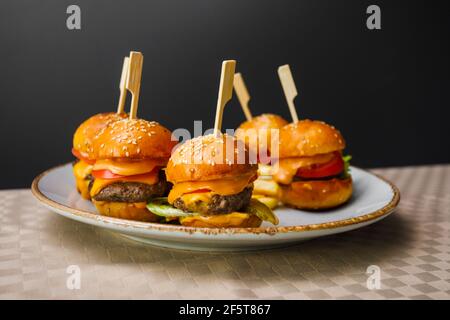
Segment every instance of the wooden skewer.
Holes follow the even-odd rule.
[[[124,59],[121,77],[119,86],[120,92],[119,102],[118,104],[117,113],[119,114],[124,112],[124,108],[126,100],[127,91],[126,90],[126,83],[129,67],[129,57],[125,57]]]
[[[233,83],[234,89],[238,97],[238,99],[242,108],[246,118],[248,121],[252,120],[252,115],[248,105],[248,103],[250,100],[250,96],[247,89],[241,73],[236,73],[234,76],[234,81]]]
[[[127,77],[126,86],[127,90],[132,94],[132,98],[130,110],[130,119],[135,119],[137,114],[139,95],[141,82],[143,62],[143,55],[139,52],[131,51],[129,59],[129,69]]]
[[[288,64],[278,67],[278,73],[284,92],[290,111],[293,122],[298,122],[298,117],[294,103],[294,100],[298,93],[292,75],[290,68]]]
[[[233,90],[233,77],[235,72],[236,60],[227,60],[222,63],[221,75],[219,89],[217,104],[215,122],[214,133],[217,137],[220,133],[222,123],[223,111],[225,106],[227,102],[231,99]]]

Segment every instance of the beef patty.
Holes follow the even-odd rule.
[[[245,188],[244,190],[237,194],[231,195],[224,195],[214,194],[211,198],[209,202],[197,201],[186,205],[182,199],[178,198],[174,201],[173,206],[177,208],[186,212],[195,212],[204,215],[211,215],[226,214],[240,210],[244,207],[248,205],[252,195],[253,185]]]
[[[122,202],[147,202],[154,197],[160,197],[166,195],[169,188],[169,184],[166,180],[163,172],[160,172],[158,183],[151,185],[138,182],[116,182],[109,185],[102,189],[98,194],[93,197],[95,201]]]

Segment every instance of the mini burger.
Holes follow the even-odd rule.
[[[90,199],[89,188],[92,184],[94,179],[91,173],[94,162],[95,164],[94,145],[94,141],[99,132],[112,123],[127,117],[126,113],[114,113],[103,113],[95,115],[83,122],[77,129],[74,135],[72,153],[77,159],[73,167],[77,190],[84,199]]]
[[[281,194],[280,199],[284,204],[301,209],[314,210],[326,209],[338,206],[348,201],[352,194],[352,180],[348,170],[350,157],[343,157],[342,152],[345,147],[345,142],[340,132],[332,126],[320,121],[303,120],[283,127],[280,132],[279,158],[274,178],[281,185]]]
[[[92,175],[95,179],[90,188],[90,196],[97,210],[103,215],[119,218],[143,221],[157,221],[158,217],[154,215],[146,209],[146,204],[151,198],[164,196],[169,189],[162,170],[166,165],[171,153],[174,143],[171,139],[171,132],[156,122],[151,122],[140,119],[130,119],[126,118],[112,123],[99,133],[94,143],[95,163],[92,168]]]
[[[216,136],[215,134],[198,137],[188,141],[174,151],[167,166],[166,172],[167,180],[174,184],[167,198],[155,199],[148,204],[148,208],[151,212],[164,217],[168,220],[176,220],[183,225],[195,227],[220,227],[224,228],[243,227],[259,227],[264,219],[276,225],[278,220],[271,210],[260,202],[251,198],[253,183],[257,176],[257,165],[248,162],[248,153],[242,142],[231,136],[220,134]]]
[[[278,130],[288,124],[288,122],[280,116],[272,114],[263,114],[253,118],[241,124],[236,131],[236,137],[245,143],[246,147],[257,154],[258,166],[258,178],[254,183],[253,198],[257,199],[273,209],[277,206],[280,189],[277,183],[272,178],[272,169],[270,165],[271,143],[272,137],[271,130]]]

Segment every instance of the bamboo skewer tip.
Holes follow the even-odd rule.
[[[233,90],[233,82],[235,70],[236,62],[235,60],[225,60],[222,64],[218,97],[216,111],[215,123],[214,128],[214,135],[219,136],[221,132],[223,113],[224,108],[227,102],[231,99]]]
[[[128,91],[132,94],[132,98],[130,110],[130,119],[135,119],[137,115],[139,96],[141,83],[143,63],[143,56],[141,52],[131,51],[129,61],[129,69],[126,83],[126,87]]]
[[[252,120],[252,114],[251,112],[248,104],[251,98],[246,86],[243,78],[241,73],[237,73],[234,75],[233,86],[235,91],[242,109],[247,120],[248,121]]]
[[[120,91],[120,95],[118,104],[117,113],[120,114],[124,112],[124,110],[126,99],[127,93],[126,86],[126,82],[128,74],[129,68],[129,57],[125,57],[123,63],[122,71],[119,86]]]
[[[278,67],[278,73],[279,77],[283,90],[291,115],[292,119],[294,123],[299,121],[295,105],[294,100],[298,93],[290,68],[288,64]]]

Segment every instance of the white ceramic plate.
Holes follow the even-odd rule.
[[[367,171],[353,167],[351,169],[354,185],[354,193],[350,202],[342,207],[323,212],[308,212],[284,207],[275,210],[281,223],[275,227],[265,222],[260,228],[198,228],[152,223],[148,223],[105,217],[98,214],[91,202],[82,199],[76,190],[71,163],[50,169],[36,177],[32,185],[32,191],[34,195],[40,202],[51,210],[68,218],[114,231],[135,240],[159,246],[191,250],[205,250],[214,251],[225,250],[236,251],[283,246],[318,237],[353,230],[370,224],[380,220],[393,212],[399,201],[400,197],[398,189],[391,183]]]

